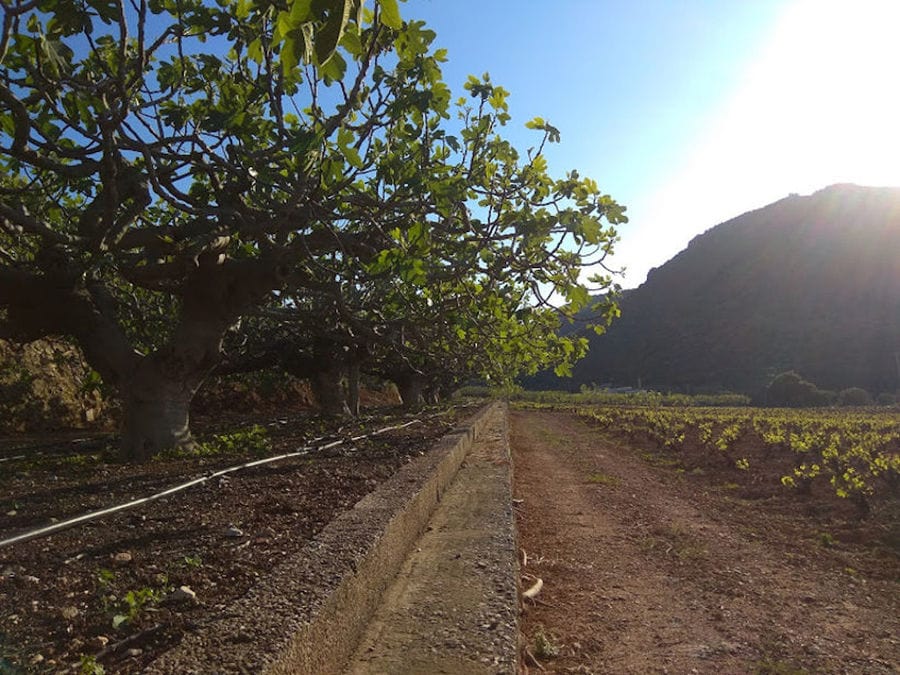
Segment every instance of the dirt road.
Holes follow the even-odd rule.
[[[521,627],[527,646],[525,669],[561,673],[889,673],[900,673],[900,566],[894,553],[823,540],[814,521],[735,498],[727,486],[714,484],[712,476],[686,473],[647,461],[647,454],[614,441],[572,415],[544,412],[512,412],[511,423],[515,498],[523,500],[518,506],[519,545],[527,553],[523,586],[540,577],[545,584],[535,603],[527,602]]]

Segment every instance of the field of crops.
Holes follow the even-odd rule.
[[[604,406],[566,406],[530,403],[527,407],[552,407],[569,409],[612,433],[641,445],[651,443],[657,451],[670,454],[672,462],[686,460],[698,471],[705,465],[721,467],[728,464],[739,474],[746,474],[746,482],[777,481],[785,488],[808,494],[814,489],[821,494],[823,484],[836,496],[851,500],[863,515],[869,512],[874,502],[892,501],[900,495],[900,417],[895,410],[865,410],[722,408],[698,407],[686,408]]]

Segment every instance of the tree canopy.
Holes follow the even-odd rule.
[[[477,374],[500,378],[552,365],[564,370],[585,350],[583,338],[556,336],[559,314],[573,316],[591,303],[590,292],[613,286],[608,273],[583,281],[583,269],[609,255],[625,210],[575,170],[562,178],[550,177],[543,146],[559,140],[559,131],[539,117],[531,121],[536,146],[520,153],[501,134],[510,118],[506,91],[485,76],[466,81],[466,95],[454,101],[439,68],[447,52],[431,47],[435,36],[421,21],[401,21],[395,0],[379,0],[369,9],[359,0],[217,0],[22,0],[5,4],[0,50],[0,335],[26,341],[49,335],[72,335],[103,379],[118,388],[124,405],[123,451],[138,460],[173,445],[190,443],[189,404],[199,385],[221,363],[223,339],[248,327],[291,326],[292,350],[310,355],[309,370],[335,372],[362,361],[386,372],[457,378]],[[602,327],[616,311],[613,301],[597,308],[595,324]]]

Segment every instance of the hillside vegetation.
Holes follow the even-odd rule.
[[[572,380],[540,379],[539,385],[577,389],[581,384],[604,383],[636,387],[649,386],[691,392],[727,389],[756,395],[778,374],[792,369],[824,389],[838,390],[859,386],[874,394],[897,391],[900,330],[900,189],[834,185],[809,196],[792,196],[719,225],[696,237],[684,251],[650,274],[643,285],[622,297],[622,314],[605,335],[592,337],[589,355],[577,365]]]

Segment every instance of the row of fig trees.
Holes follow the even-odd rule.
[[[624,211],[588,177],[550,177],[542,148],[560,133],[540,118],[533,120],[535,147],[519,153],[500,133],[508,121],[507,92],[486,77],[468,79],[465,96],[454,101],[440,71],[446,52],[432,47],[434,36],[420,21],[402,21],[394,0],[266,0],[10,0],[4,3],[0,59],[0,337],[24,342],[50,335],[71,336],[91,365],[120,395],[124,411],[122,452],[139,461],[169,447],[192,444],[188,411],[194,394],[211,372],[277,364],[311,380],[328,408],[344,411],[363,372],[394,380],[409,401],[471,375],[497,380],[551,366],[564,370],[586,349],[583,338],[558,336],[559,314],[583,316],[593,291],[613,286],[609,273],[583,280],[583,268],[608,256]],[[617,310],[611,301],[594,309],[594,325],[603,326]],[[338,384],[343,377],[352,384],[348,402]]]

